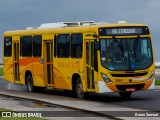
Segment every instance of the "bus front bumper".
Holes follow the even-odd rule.
[[[155,78],[152,79],[152,80],[141,83],[134,83],[130,84],[132,83],[125,84],[127,83],[123,84],[107,83],[103,81],[99,80],[98,83],[98,93],[114,92],[131,92],[145,90],[151,90],[155,89]]]

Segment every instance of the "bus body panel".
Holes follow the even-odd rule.
[[[96,93],[115,92],[136,91],[141,90],[154,89],[155,80],[154,76],[149,79],[150,75],[155,72],[154,59],[152,64],[149,68],[141,70],[136,70],[130,74],[142,73],[146,72],[147,74],[143,76],[127,77],[114,77],[112,74],[118,75],[123,74],[129,74],[124,71],[112,71],[103,67],[101,61],[101,55],[100,50],[96,50],[95,41],[101,42],[98,39],[105,38],[112,39],[114,36],[101,36],[97,38],[93,35],[98,35],[99,28],[104,27],[112,27],[143,26],[147,26],[140,24],[108,24],[106,25],[78,27],[47,29],[10,31],[4,33],[4,37],[12,37],[12,55],[9,57],[4,56],[3,60],[4,68],[4,78],[9,81],[13,83],[15,82],[14,77],[14,55],[13,57],[14,50],[14,46],[13,48],[14,43],[13,41],[17,41],[19,44],[19,71],[20,81],[15,83],[26,84],[26,72],[30,72],[33,78],[33,82],[34,86],[41,87],[49,87],[58,88],[66,90],[73,90],[73,79],[74,75],[80,76],[84,92],[94,92]],[[55,44],[55,36],[62,34],[70,34],[81,33],[83,36],[83,54],[82,58],[71,58],[71,56],[68,58],[59,58],[56,56],[54,56]],[[21,47],[20,44],[20,37],[29,35],[33,36],[38,35],[42,35],[42,53],[41,57],[35,58],[37,57],[22,57],[20,54]],[[107,82],[102,78],[102,73],[105,73],[112,83]],[[136,38],[137,35],[132,35],[130,36],[116,36],[116,38]],[[91,65],[95,63],[93,56],[97,58],[97,67]],[[141,37],[147,37],[151,38],[151,34],[147,35],[139,35]],[[49,54],[48,51],[52,51]],[[87,59],[89,61],[87,64]],[[152,52],[153,54],[153,47]],[[52,71],[49,73],[47,72]]]

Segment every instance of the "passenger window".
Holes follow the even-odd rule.
[[[57,42],[57,56],[60,58],[64,58],[69,57],[70,51],[70,35],[68,34],[60,34],[62,35],[58,35]]]
[[[41,57],[42,49],[42,36],[40,35],[36,35],[38,36],[34,36],[33,39],[33,56],[36,57]]]
[[[23,36],[23,37],[20,42],[21,46],[21,55],[24,57],[31,57],[32,55],[32,36]]]
[[[83,50],[82,52],[83,46],[83,38],[82,34],[72,34],[71,39],[71,57],[76,58],[81,58],[82,56]]]
[[[7,37],[5,38],[4,39],[4,56],[7,57],[11,57],[12,53],[12,37]]]

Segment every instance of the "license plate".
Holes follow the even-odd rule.
[[[134,88],[126,88],[127,93],[128,92],[132,91],[132,92],[137,90]]]

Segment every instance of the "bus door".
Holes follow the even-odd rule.
[[[44,71],[45,81],[46,81],[48,86],[54,86],[54,82],[53,71],[53,41],[51,40],[46,40],[48,41],[44,41]]]
[[[97,78],[97,72],[95,70],[95,64],[97,64],[95,60],[95,58],[97,59],[96,53],[95,51],[94,40],[86,40],[86,51],[85,49],[86,53],[86,68],[87,78],[86,76],[87,89],[88,93],[90,91],[95,91],[95,82]]]
[[[14,68],[13,66],[14,71],[13,69],[14,73],[14,82],[16,83],[20,83],[20,79],[19,68],[19,41],[14,41],[13,44],[13,55],[14,59],[13,57],[14,62],[13,60],[14,64]]]

